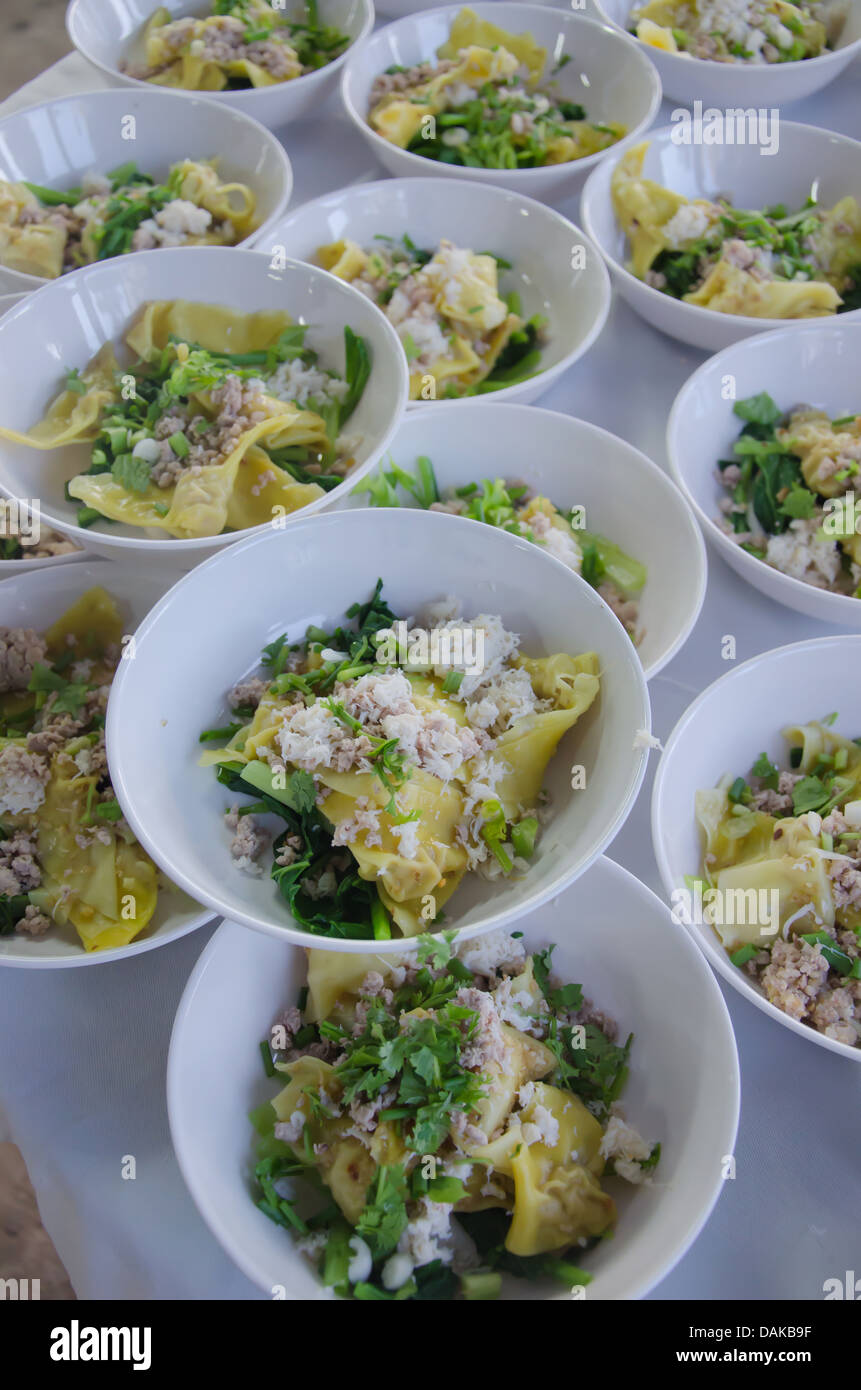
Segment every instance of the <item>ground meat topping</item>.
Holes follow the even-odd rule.
[[[384,72],[378,75],[372,86],[369,98],[369,108],[373,109],[384,98],[395,92],[401,92],[430,80],[452,69],[456,64],[455,60],[446,59],[435,62],[426,61],[401,71],[390,73]]]
[[[255,876],[262,875],[262,869],[256,861],[269,842],[271,835],[264,829],[259,827],[253,815],[241,815],[238,806],[233,806],[225,815],[225,822],[228,828],[235,832],[230,847],[230,852],[238,867]]]
[[[852,864],[837,860],[831,863],[830,868],[831,886],[835,909],[838,913],[849,910],[854,911],[861,908],[861,871]]]
[[[36,938],[43,936],[53,925],[52,919],[36,907],[31,904],[26,907],[24,915],[16,924],[16,931],[20,934]]]
[[[0,895],[15,896],[39,887],[42,880],[41,870],[36,858],[37,852],[35,838],[21,831],[4,840],[0,840]]]
[[[828,962],[822,955],[819,945],[812,946],[806,942],[777,940],[773,946],[770,961],[762,973],[760,981],[768,999],[790,1017],[800,1021],[807,1020],[828,973]]]
[[[0,627],[0,693],[26,690],[36,664],[44,662],[47,650],[45,639],[33,629]]]
[[[793,809],[792,793],[802,774],[782,770],[779,776],[777,789],[763,787],[753,792],[750,804],[752,809],[774,816],[781,816],[791,814]]]
[[[478,1027],[473,1039],[461,1049],[461,1065],[468,1070],[482,1071],[491,1063],[503,1064],[506,1056],[506,1046],[499,1016],[492,997],[488,993],[472,986],[465,986],[458,991],[454,1001],[459,1006],[474,1010],[478,1015]]]
[[[255,710],[269,688],[269,682],[256,677],[252,677],[238,683],[228,692],[228,703],[232,711],[242,707],[250,707]]]

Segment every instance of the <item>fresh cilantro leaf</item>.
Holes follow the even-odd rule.
[[[768,393],[762,392],[735,402],[733,406],[733,412],[744,421],[766,426],[774,426],[780,419],[782,413]]]
[[[831,792],[818,776],[808,776],[801,779],[795,786],[792,794],[794,815],[799,816],[810,811],[816,811],[825,806],[831,796]]]
[[[86,395],[89,388],[87,384],[82,378],[77,368],[72,368],[66,373],[65,382],[66,389],[78,395]]]
[[[809,489],[796,482],[791,485],[789,492],[781,504],[781,511],[784,515],[793,519],[809,519],[815,514],[817,503],[816,495]]]
[[[751,771],[752,775],[761,779],[765,787],[776,790],[779,778],[779,769],[768,757],[764,751],[759,756],[753,765]]]
[[[111,468],[111,473],[114,479],[127,490],[140,493],[145,493],[150,483],[151,466],[146,460],[131,453],[126,452],[119,455],[114,461]]]
[[[356,1223],[355,1232],[368,1245],[375,1262],[385,1258],[394,1251],[407,1224],[407,1186],[403,1167],[399,1165],[381,1165],[374,1181],[368,1190],[364,1207]]]
[[[534,977],[545,999],[554,1010],[575,1012],[581,1008],[583,1003],[582,985],[570,983],[557,988],[550,985],[550,977],[554,945],[543,950],[535,952],[532,956]]]
[[[86,701],[88,688],[86,684],[70,682],[43,663],[35,663],[27,689],[32,692],[55,693],[56,698],[52,707],[55,712],[65,712],[75,716],[79,714]]]

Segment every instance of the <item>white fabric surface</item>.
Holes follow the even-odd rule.
[[[234,1299],[262,1297],[224,1255],[197,1213],[173,1157],[167,1125],[164,1078],[171,1024],[186,978],[213,929],[208,927],[170,946],[126,962],[80,970],[0,972],[0,1117],[23,1150],[44,1220],[79,1298]],[[784,1030],[726,987],[741,1058],[742,1112],[735,1172],[710,1221],[691,1251],[651,1296],[660,1299],[822,1299],[824,1280],[860,1267],[857,1224],[860,1068]],[[628,439],[665,466],[664,425],[673,396],[704,355],[655,333],[616,298],[607,328],[596,346],[539,404],[588,419]],[[739,661],[772,647],[836,630],[768,602],[711,555],[708,596],[696,632],[673,663],[651,683],[654,731],[663,740],[693,697],[728,668],[721,658],[721,636],[735,634]],[[350,182],[383,176],[333,102],[314,120],[283,133],[297,175],[293,205]],[[861,138],[861,65],[857,62],[835,85],[784,114]],[[648,828],[651,774],[611,854],[661,894]],[[76,55],[64,59],[1,106],[0,114],[59,95],[108,85]],[[136,1179],[123,1180],[122,1163],[127,1154],[136,1158]],[[561,209],[576,221],[577,201]],[[669,102],[657,124],[669,119]]]

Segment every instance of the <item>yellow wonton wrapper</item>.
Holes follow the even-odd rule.
[[[269,461],[258,443],[265,441],[273,448],[304,446],[324,448],[328,441],[326,423],[317,413],[262,393],[257,400],[266,417],[240,435],[232,452],[222,462],[182,473],[175,485],[164,489],[151,482],[143,491],[131,491],[109,473],[77,475],[69,481],[69,495],[113,520],[161,531],[179,538],[195,538],[253,526],[293,512],[324,495],[318,484],[301,484]],[[126,343],[145,361],[156,360],[172,339],[216,351],[243,353],[262,349],[274,342],[292,321],[284,311],[263,311],[247,314],[222,306],[180,300],[149,302],[126,335]],[[116,399],[117,362],[111,345],[104,346],[80,375],[88,390],[82,395],[67,389],[52,404],[43,420],[26,435],[0,428],[0,435],[45,450],[96,438],[104,408]],[[207,393],[196,398],[204,414],[212,412]]]
[[[831,862],[818,834],[814,834],[806,816],[776,818],[761,812],[748,811],[736,816],[726,794],[731,778],[725,777],[717,788],[696,792],[696,815],[702,838],[704,863],[709,884],[719,889],[721,909],[714,917],[713,927],[729,952],[746,943],[770,947],[790,921],[789,931],[796,935],[834,926],[839,916],[840,925],[852,927],[857,923],[852,909],[835,909],[829,869]],[[798,772],[809,776],[822,757],[831,757],[839,751],[845,752],[847,764],[840,774],[851,782],[844,794],[847,803],[857,799],[861,780],[861,754],[855,744],[822,723],[786,727],[782,732],[789,746],[802,748]],[[771,919],[771,892],[778,893],[779,908],[776,922]]]
[[[107,343],[95,356],[80,375],[87,388],[85,395],[67,389],[61,393],[50,406],[45,416],[26,435],[0,426],[0,436],[42,450],[51,450],[72,443],[91,441],[98,435],[100,421],[104,407],[114,398],[114,381],[117,365],[112,346]]]
[[[454,67],[432,78],[426,83],[411,89],[408,96],[398,93],[388,94],[369,112],[369,122],[384,138],[404,149],[419,131],[425,118],[444,108],[440,96],[450,85],[465,84],[477,90],[487,82],[512,76],[519,65],[519,60],[504,47],[494,51],[480,46],[465,46],[459,56],[459,60]]]
[[[43,911],[48,911],[59,924],[73,923],[87,952],[129,944],[150,922],[157,904],[158,878],[155,866],[137,842],[128,842],[115,830],[113,821],[103,823],[110,836],[107,844],[84,833],[80,844],[77,837],[89,827],[87,808],[100,777],[83,774],[69,755],[62,753],[53,756],[43,804],[28,819],[35,829],[42,880],[37,899]],[[109,650],[120,646],[124,625],[115,601],[101,586],[86,591],[45,633],[49,659],[71,652],[76,660],[93,660],[92,680],[110,681],[113,662],[107,659]]]
[[[523,64],[529,69],[531,80],[536,83],[543,72],[548,51],[538,43],[530,33],[515,34],[477,16],[468,6],[459,12],[452,25],[448,40],[436,51],[439,59],[456,59],[461,50],[473,46],[492,50],[503,48],[516,57],[518,64]]]
[[[426,930],[467,873],[468,855],[456,832],[464,813],[466,788],[479,772],[474,760],[469,760],[447,781],[415,767],[396,791],[396,814],[420,813],[414,824],[419,849],[413,858],[404,854],[394,828],[398,823],[387,808],[391,794],[373,773],[316,768],[315,776],[330,790],[323,804],[323,813],[335,828],[344,826],[356,815],[359,799],[377,814],[380,844],[367,844],[377,836],[362,828],[348,843],[361,877],[377,885],[379,897],[403,936],[414,936]],[[572,657],[562,653],[538,660],[520,656],[516,663],[528,671],[535,692],[541,699],[552,700],[556,708],[520,718],[499,739],[493,756],[506,768],[493,791],[511,822],[536,804],[547,766],[563,736],[592,705],[600,692],[599,663],[594,652]],[[284,701],[269,694],[259,703],[249,727],[225,748],[207,750],[198,761],[202,767],[228,761],[266,760],[266,754],[274,747]],[[444,695],[438,678],[410,673],[414,701],[420,710],[444,712],[461,725],[467,721],[462,703]]]
[[[683,296],[685,302],[725,313],[775,319],[808,318],[834,314],[842,301],[837,291],[825,281],[764,281],[721,258],[698,289]]]
[[[278,84],[302,75],[302,65],[295,50],[290,43],[278,38],[287,63],[285,75],[277,77],[249,59],[207,60],[190,52],[190,44],[195,40],[217,37],[222,26],[217,15],[196,20],[184,47],[179,53],[170,41],[170,27],[174,20],[167,8],[161,7],[150,18],[144,30],[142,41],[146,64],[149,68],[161,69],[145,80],[157,85],[199,91],[221,91],[227,86],[230,78],[244,78],[255,88]],[[284,17],[283,11],[252,3],[248,8],[247,19],[253,29],[255,18],[270,27]]]
[[[43,210],[38,198],[22,183],[0,180],[0,264],[23,273],[50,279],[56,278],[62,273],[64,253],[67,237],[64,228],[42,222],[32,222],[23,226],[14,225],[23,211],[46,215],[48,210]]]
[[[662,250],[680,250],[678,243],[668,238],[664,230],[681,207],[690,206],[705,209],[710,227],[718,218],[708,200],[690,200],[641,175],[649,142],[645,141],[631,148],[618,163],[611,180],[611,196],[616,217],[626,234],[630,249],[629,270],[642,280]],[[835,313],[842,300],[829,280],[812,281],[763,280],[722,258],[713,267],[701,287],[682,296],[685,302],[729,314],[778,319],[819,317]],[[855,229],[851,224],[845,247],[851,248]],[[858,234],[861,239],[861,212],[858,208]],[[826,220],[832,240],[834,227]]]
[[[421,270],[421,284],[432,291],[434,306],[444,332],[450,335],[450,355],[437,358],[428,366],[420,369],[413,365],[410,372],[410,400],[421,399],[428,375],[438,383],[448,382],[463,389],[474,385],[488,376],[514,332],[522,326],[523,319],[510,311],[499,293],[497,261],[493,256],[467,251],[463,265],[453,274],[446,255],[449,243],[443,242],[442,247]],[[323,268],[349,283],[373,268],[371,256],[349,238],[317,247],[316,258]],[[480,338],[486,343],[479,357],[472,344]]]

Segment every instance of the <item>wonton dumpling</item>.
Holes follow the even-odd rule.
[[[266,310],[249,313],[223,306],[183,300],[148,301],[125,337],[126,343],[144,360],[149,361],[159,354],[172,337],[186,343],[198,343],[211,352],[243,353],[268,347],[293,321],[283,310]]]
[[[537,81],[543,71],[548,51],[540,45],[530,33],[514,34],[477,15],[474,11],[467,7],[459,12],[452,24],[448,39],[436,52],[440,59],[457,58],[461,50],[474,46],[492,50],[504,49],[529,69],[532,80]]]
[[[13,224],[17,222],[21,213],[26,210],[30,212],[41,212],[41,205],[38,199],[24,183],[8,181],[0,179],[0,224]]]
[[[825,213],[819,229],[812,235],[811,240],[817,259],[826,267],[829,280],[839,281],[861,263],[861,206],[853,196],[846,196]]]
[[[87,659],[103,661],[111,650],[120,647],[123,631],[122,619],[115,600],[102,586],[94,586],[79,597],[45,633],[49,657],[54,662],[64,653],[72,652],[76,661]]]
[[[643,278],[658,254],[671,245],[662,231],[664,227],[689,200],[642,174],[643,165],[650,142],[644,141],[628,150],[618,163],[611,178],[611,197],[616,218],[626,233],[631,252],[629,267],[638,278]],[[710,205],[703,203],[704,209]]]
[[[657,24],[651,19],[644,17],[637,23],[636,34],[637,38],[648,45],[663,51],[674,53],[678,52],[678,47],[671,28]],[[650,6],[646,9],[654,7]]]
[[[461,323],[473,336],[497,328],[507,317],[508,307],[499,296],[497,262],[493,256],[462,250],[445,242],[424,268],[421,279],[433,288],[436,308],[449,319]]]
[[[524,716],[516,721],[499,739],[495,753],[509,769],[496,784],[496,794],[508,819],[515,819],[527,808],[535,805],[547,766],[563,736],[592,705],[599,695],[598,657],[593,653],[587,653],[575,658],[562,654],[542,659],[518,658],[517,664],[529,671],[535,692],[539,697],[553,699],[558,708]]]
[[[178,538],[191,538],[221,534],[231,514],[236,522],[255,525],[256,504],[260,504],[260,520],[269,520],[262,491],[255,499],[244,482],[237,497],[237,480],[244,458],[258,439],[266,438],[274,448],[303,441],[310,430],[325,437],[325,424],[318,415],[263,395],[259,398],[273,413],[240,435],[232,453],[220,463],[181,473],[175,487],[163,489],[150,482],[142,492],[129,491],[109,473],[78,475],[67,484],[70,495],[114,520],[133,525],[163,530]],[[276,476],[271,494],[301,505],[321,494],[316,485],[307,485],[314,496],[295,492],[299,486],[285,473],[283,485]],[[250,466],[260,479],[262,471],[259,460]]]
[[[581,1238],[599,1235],[615,1221],[615,1205],[611,1197],[603,1192],[597,1179],[605,1166],[600,1154],[602,1128],[580,1099],[570,1092],[536,1081],[531,1099],[518,1118],[518,1124],[535,1121],[536,1112],[546,1111],[555,1122],[558,1132],[553,1145],[540,1141],[528,1145],[521,1143],[510,1158],[515,1187],[514,1213],[505,1244],[510,1252],[524,1257],[566,1247]]]
[[[814,912],[798,920],[796,931],[816,930],[820,924],[831,927],[834,921],[834,908],[826,862],[818,852],[797,857],[793,854],[778,854],[781,841],[776,841],[773,857],[722,869],[714,878],[722,902],[728,902],[727,893],[779,891],[779,928],[806,904],[812,905]],[[725,947],[731,951],[746,943],[771,944],[778,936],[769,920],[761,920],[758,910],[734,913],[744,919],[741,923],[713,923]],[[807,831],[807,836],[813,848],[812,838]],[[736,896],[731,901],[741,901]]]
[[[103,409],[113,399],[115,374],[119,368],[112,347],[109,343],[101,349],[81,373],[81,379],[87,388],[83,395],[71,390],[65,390],[53,401],[46,414],[28,433],[24,434],[0,426],[0,436],[43,450],[51,450],[70,443],[90,441],[96,438]]]
[[[831,285],[824,281],[783,281],[758,279],[748,271],[721,259],[712,269],[699,289],[682,296],[685,302],[725,313],[767,318],[807,318],[834,314],[840,303],[840,297]]]
[[[225,219],[232,223],[240,239],[253,229],[256,202],[253,192],[247,185],[240,183],[222,183],[214,166],[206,161],[183,160],[176,168],[181,179],[177,196],[207,210],[217,219]]]
[[[152,862],[138,844],[128,844],[112,834],[107,844],[96,838],[79,845],[77,835],[85,823],[86,808],[98,778],[83,776],[71,758],[60,754],[53,759],[44,802],[40,808],[37,832],[38,853],[43,873],[41,889],[57,923],[72,921],[87,951],[128,944],[149,924],[156,907],[158,888],[157,872]]]
[[[349,282],[361,275],[368,266],[369,258],[363,249],[355,242],[349,239],[344,239],[317,247],[316,256],[321,267],[339,278]]]
[[[704,838],[704,853],[709,857],[707,861],[713,873],[727,866],[758,859],[768,852],[774,827],[773,818],[763,812],[748,810],[742,815],[732,815],[725,791],[730,779],[726,779],[719,788],[697,791],[695,801],[696,817]]]
[[[861,774],[861,756],[857,745],[851,740],[846,738],[830,726],[817,722],[812,722],[802,726],[788,726],[781,732],[790,746],[800,746],[802,751],[798,770],[804,773],[810,773],[822,755],[831,756],[842,750],[846,752],[848,760],[847,768],[841,773],[841,777],[851,777],[857,779]]]
[[[821,496],[828,497],[842,496],[846,492],[847,479],[835,476],[834,461],[838,456],[856,448],[859,441],[859,432],[853,428],[834,430],[828,415],[823,412],[811,410],[794,414],[790,425],[778,432],[778,438],[788,446],[791,439],[791,450],[801,459],[801,471],[807,485]]]
[[[463,796],[454,783],[445,783],[426,771],[415,769],[396,795],[403,814],[420,810],[420,819],[414,822],[415,854],[410,858],[402,851],[400,838],[393,832],[394,821],[385,808],[391,795],[371,773],[337,772],[327,768],[317,771],[321,781],[332,789],[324,804],[324,815],[337,827],[348,823],[356,813],[356,801],[363,797],[378,814],[380,845],[366,843],[376,837],[361,829],[348,844],[362,878],[377,884],[379,895],[404,935],[414,935],[427,929],[429,919],[421,916],[425,898],[433,896],[436,913],[458,885],[466,870],[467,852],[455,841],[455,828],[463,812]]]
[[[34,224],[19,228],[13,228],[0,224],[0,264],[21,273],[51,279],[59,277],[62,272],[66,238],[65,232],[60,228],[45,224]]]
[[[308,993],[305,1015],[309,1022],[317,1022],[330,1017],[342,1001],[357,998],[359,989],[366,975],[374,970],[386,978],[391,974],[390,957],[372,953],[338,953],[312,948],[307,951],[308,969],[307,979]]]
[[[480,47],[472,46],[463,49],[455,66],[413,89],[409,97],[397,92],[386,96],[370,111],[368,118],[370,125],[381,135],[395,145],[405,148],[418,133],[425,118],[442,109],[443,103],[439,100],[440,94],[447,86],[464,84],[477,89],[493,79],[509,77],[518,69],[518,60],[512,53],[501,48],[495,51]]]
[[[455,379],[465,384],[469,384],[485,375],[482,362],[475,352],[466,338],[455,335],[451,347],[451,356],[435,358],[426,371],[410,371],[410,399],[419,399],[427,376],[431,376],[435,381],[440,383]]]

